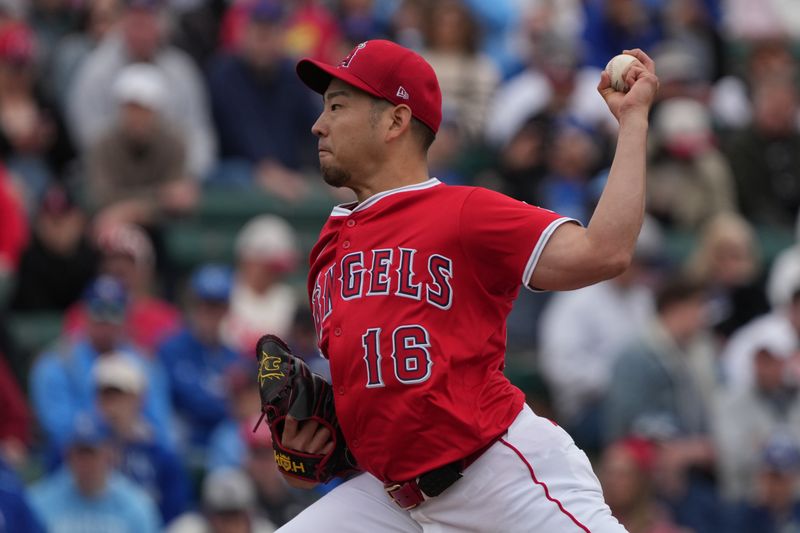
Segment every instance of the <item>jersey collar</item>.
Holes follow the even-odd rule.
[[[378,193],[358,204],[354,203],[341,204],[334,207],[330,217],[344,216],[348,216],[356,212],[362,211],[373,205],[382,199],[395,194],[411,191],[416,191],[430,188],[442,184],[437,178],[431,178],[423,182],[392,189]]]

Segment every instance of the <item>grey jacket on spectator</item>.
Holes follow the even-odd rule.
[[[707,432],[708,399],[702,394],[707,376],[701,376],[696,362],[691,359],[704,359],[705,350],[701,349],[685,351],[675,344],[658,322],[654,321],[638,341],[627,348],[616,361],[612,374],[604,414],[605,436],[608,443],[632,433],[670,432],[674,435],[648,435],[654,437],[703,435]]]
[[[168,100],[164,110],[165,116],[185,137],[185,143],[188,148],[188,167],[191,174],[199,178],[205,176],[213,164],[216,153],[216,142],[211,123],[206,93],[202,78],[197,68],[185,53],[171,46],[163,46],[153,61],[162,71],[169,83]],[[111,35],[87,58],[77,74],[68,96],[67,115],[70,128],[77,143],[84,147],[91,146],[113,122],[116,115],[117,105],[111,88],[118,74],[130,61],[126,54],[122,41],[117,35]]]

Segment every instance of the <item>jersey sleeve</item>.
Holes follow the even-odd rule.
[[[527,286],[546,243],[557,227],[566,222],[579,222],[549,210],[533,206],[487,189],[477,188],[465,198],[460,215],[460,239],[465,252],[471,260],[478,280],[492,293],[503,293],[517,290],[520,283]]]

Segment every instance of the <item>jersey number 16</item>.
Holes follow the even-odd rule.
[[[391,356],[396,379],[402,384],[411,385],[421,383],[427,380],[430,376],[433,363],[428,349],[431,345],[428,332],[424,327],[417,325],[398,326],[391,335],[392,343],[392,349]],[[381,361],[383,357],[381,353],[381,328],[369,328],[362,337],[362,341],[367,372],[366,388],[384,387],[385,385],[381,369]]]

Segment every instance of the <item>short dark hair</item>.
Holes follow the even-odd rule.
[[[412,132],[417,139],[424,153],[427,153],[430,147],[433,143],[435,141],[436,135],[431,128],[424,124],[423,122],[416,118],[412,118],[411,127]]]
[[[656,310],[660,314],[674,305],[680,303],[704,296],[707,290],[705,284],[694,278],[680,275],[667,280],[660,286],[656,292],[655,299]]]
[[[426,154],[432,144],[435,140],[436,134],[426,125],[416,117],[412,117],[410,128],[411,133],[416,138],[423,153]],[[373,97],[372,108],[372,114],[371,118],[373,125],[377,124],[379,114],[386,108],[395,104],[384,99]]]

